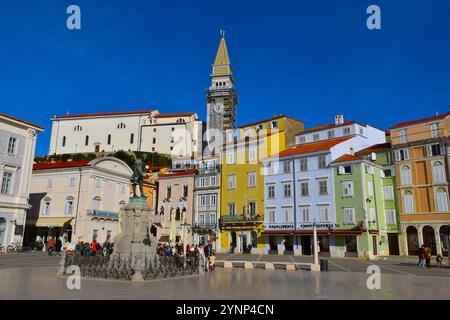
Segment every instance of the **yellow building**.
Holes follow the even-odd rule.
[[[223,253],[233,248],[235,252],[243,252],[250,244],[254,253],[264,253],[264,237],[260,235],[263,230],[264,212],[264,179],[262,167],[260,163],[263,158],[271,156],[287,148],[294,146],[295,142],[295,135],[303,131],[304,126],[302,122],[281,114],[272,118],[242,126],[237,130],[236,139],[232,142],[224,145],[222,154],[221,187],[220,249]]]

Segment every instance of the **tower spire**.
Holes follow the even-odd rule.
[[[226,43],[225,38],[225,32],[222,28],[220,31],[221,35],[221,38],[219,46],[214,63],[214,66],[230,65],[230,61]]]

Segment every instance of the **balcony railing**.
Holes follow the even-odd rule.
[[[199,230],[200,229],[209,230],[213,230],[217,228],[217,223],[205,222],[203,223],[195,223],[193,229]]]
[[[87,211],[87,215],[95,218],[109,220],[118,221],[119,219],[119,213],[117,212],[108,211],[102,210],[88,209]]]
[[[246,215],[240,214],[242,215],[225,215],[220,218],[221,223],[236,223],[255,222],[261,222],[265,221],[263,216],[255,215]]]

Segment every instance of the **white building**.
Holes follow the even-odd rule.
[[[132,151],[139,151],[156,152],[169,155],[173,153],[177,155],[189,156],[196,155],[201,151],[202,124],[195,113],[160,114],[158,110],[145,110],[141,111],[117,112],[56,116],[52,117],[52,130],[49,154],[97,153],[101,152]]]
[[[61,163],[43,163],[34,165],[33,170],[30,200],[32,207],[27,217],[26,238],[27,243],[37,236],[45,240],[50,236],[65,236],[68,241],[75,242],[80,240],[90,242],[95,238],[102,243],[107,240],[112,241],[119,231],[119,211],[128,201],[130,194],[130,179],[132,172],[126,163],[118,159],[110,157],[105,157],[89,161],[77,161]]]
[[[374,144],[386,142],[384,131],[365,125],[361,125],[353,121],[343,121],[343,116],[338,116],[333,124],[326,125],[307,130],[296,136],[297,146],[293,148],[285,150],[274,156],[264,160],[265,204],[265,225],[266,245],[265,252],[274,251],[282,252],[290,251],[296,254],[310,255],[312,247],[312,222],[318,223],[318,229],[329,230],[331,235],[329,246],[330,254],[333,255],[334,243],[333,231],[335,227],[334,188],[333,173],[330,163],[345,154],[350,154]]]
[[[43,131],[42,127],[13,117],[0,112],[0,217],[0,245],[7,245],[11,243],[22,242],[26,215],[26,211],[29,207],[28,201],[30,189],[32,167],[35,153],[36,134]]]

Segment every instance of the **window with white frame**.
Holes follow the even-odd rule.
[[[411,171],[409,166],[404,165],[404,166],[401,167],[401,182],[402,186],[407,186],[412,184],[411,177]]]
[[[72,186],[76,186],[75,185],[76,178],[74,177],[70,177],[69,182],[69,186],[74,187]]]
[[[406,143],[407,141],[407,130],[405,129],[401,129],[399,132],[400,139],[400,143]]]
[[[291,197],[292,193],[291,192],[291,183],[287,183],[283,184],[283,194],[285,198]]]
[[[4,171],[3,174],[1,188],[0,193],[6,195],[10,195],[12,192],[12,188],[13,172],[9,171]]]
[[[205,215],[203,214],[199,214],[199,223],[200,225],[204,225],[205,223]]]
[[[372,181],[368,181],[368,196],[372,198],[374,197],[374,183]]]
[[[92,203],[92,209],[95,210],[100,210],[101,206],[101,198],[97,196],[93,198]]]
[[[320,180],[318,181],[319,191],[319,195],[328,195],[328,193],[327,180]]]
[[[352,174],[352,165],[348,165],[344,166],[340,166],[337,168],[338,172],[339,175],[350,174]]]
[[[437,188],[435,193],[436,209],[439,212],[448,212],[448,202],[447,191],[443,188]]]
[[[257,149],[254,147],[250,147],[248,150],[248,159],[249,163],[256,163],[257,159]]]
[[[302,222],[310,222],[309,208],[310,210],[309,206],[304,206],[300,208],[302,209],[301,210]]]
[[[247,214],[250,216],[255,216],[256,214],[256,202],[254,201],[249,201],[247,204]]]
[[[74,198],[70,196],[66,198],[65,207],[65,215],[73,215],[74,211]]]
[[[435,156],[442,155],[441,146],[440,144],[431,144],[427,146],[427,155],[430,156]]]
[[[236,189],[236,175],[229,175],[228,178],[228,189]]]
[[[47,180],[47,188],[52,188],[53,183],[53,179],[49,178]]]
[[[385,214],[386,224],[389,225],[396,225],[396,214],[394,209],[385,209]]]
[[[302,193],[300,193],[302,197],[308,197],[309,195],[309,183],[308,181],[304,181],[300,183],[300,192]]]
[[[201,207],[207,206],[206,205],[206,196],[204,195],[198,195],[199,205]]]
[[[308,171],[308,160],[307,158],[303,158],[301,159],[300,160],[300,171],[303,172]]]
[[[199,177],[199,186],[202,187],[206,186],[206,179],[205,177],[201,177],[200,179]]]
[[[319,133],[314,133],[313,136],[313,141],[319,141],[320,140],[320,136]]]
[[[256,187],[256,172],[249,172],[248,175],[248,187]]]
[[[275,223],[275,210],[273,209],[269,209],[268,212],[268,222],[271,223]]]
[[[409,160],[409,153],[408,149],[400,149],[395,151],[395,155],[396,161],[402,161]]]
[[[350,127],[344,127],[343,130],[343,135],[348,135],[352,132],[351,131]]]
[[[284,161],[283,162],[283,173],[286,174],[291,173],[291,161],[287,160],[286,160]]]
[[[271,199],[275,198],[275,186],[273,185],[269,185],[268,188],[268,198]]]
[[[44,198],[42,205],[41,214],[42,215],[50,215],[51,211],[51,198],[48,197]]]
[[[16,150],[17,138],[14,137],[10,137],[9,139],[7,151],[8,155],[14,155],[16,154]]]
[[[443,163],[439,161],[435,161],[433,164],[432,169],[433,183],[444,183],[445,181],[445,172]]]
[[[318,168],[321,169],[325,168],[326,166],[326,156],[320,156],[316,159],[318,159]]]
[[[298,143],[305,143],[306,141],[306,136],[298,136],[298,140],[297,138]]]
[[[343,196],[346,197],[353,197],[353,181],[344,181],[343,183],[342,181]]]
[[[210,179],[210,185],[212,186],[216,186],[217,184],[217,180],[216,176],[211,176]]]
[[[234,203],[228,203],[228,214],[231,215],[236,215],[236,204]]]
[[[272,121],[270,125],[270,128],[273,129],[278,128],[279,124],[278,125],[278,121],[274,120],[276,121]]]
[[[344,208],[344,223],[347,224],[355,224],[355,209],[353,208]]]
[[[394,189],[392,185],[388,185],[383,187],[383,191],[384,199],[387,200],[394,200]]]
[[[328,134],[328,138],[330,139],[335,137],[335,133],[334,130],[329,130],[327,134]]]
[[[293,212],[292,208],[284,208],[284,217],[285,223],[292,223],[294,219],[293,218]]]
[[[375,222],[376,220],[376,212],[375,208],[371,207],[369,209],[369,218],[371,222]]]
[[[436,138],[439,137],[439,127],[438,123],[435,123],[431,124],[431,134],[432,138]]]
[[[234,150],[232,151],[227,151],[226,155],[227,157],[227,164],[235,164],[235,152]]]
[[[101,186],[102,182],[100,178],[96,178],[96,188],[101,188]]]
[[[319,210],[320,220],[322,222],[328,222],[330,221],[329,212],[329,206],[319,206]]]
[[[211,194],[210,197],[210,205],[215,206],[216,206],[217,202],[217,194]]]
[[[170,199],[171,197],[171,190],[172,190],[171,186],[166,186],[166,199]]]
[[[414,201],[413,194],[411,191],[407,190],[405,191],[404,191],[402,199],[403,201],[403,208],[405,213],[413,213],[414,211]]]

